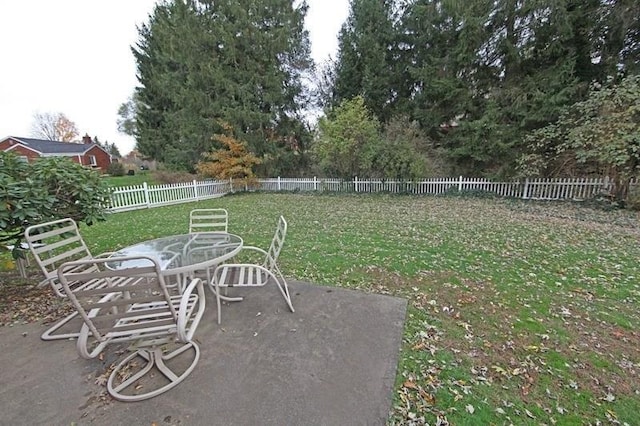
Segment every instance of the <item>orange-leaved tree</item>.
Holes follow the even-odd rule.
[[[225,134],[217,134],[212,137],[223,146],[220,149],[203,154],[203,160],[197,164],[196,169],[200,175],[217,179],[250,179],[254,177],[253,166],[261,163],[260,159],[248,151],[244,143],[233,136],[231,127],[228,125],[223,125]]]

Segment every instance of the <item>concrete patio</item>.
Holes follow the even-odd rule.
[[[206,314],[195,335],[201,349],[201,359],[193,373],[182,383],[168,392],[146,401],[131,403],[116,402],[107,395],[105,385],[96,382],[96,376],[117,359],[108,347],[103,361],[79,358],[73,341],[42,342],[39,337],[45,326],[36,324],[0,328],[0,398],[2,405],[0,424],[99,425],[384,425],[389,414],[406,310],[406,301],[398,298],[292,281],[290,287],[296,312],[291,314],[276,287],[247,289],[245,301],[222,306],[222,325],[216,325],[215,299],[208,293]]]

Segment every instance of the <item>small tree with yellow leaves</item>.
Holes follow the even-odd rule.
[[[205,177],[210,177],[221,180],[226,179],[242,179],[246,181],[254,179],[253,166],[260,164],[261,160],[248,151],[244,143],[236,139],[232,134],[232,128],[228,125],[223,125],[225,134],[216,134],[212,138],[221,144],[223,148],[203,154],[203,160],[198,163],[196,167],[198,173]]]

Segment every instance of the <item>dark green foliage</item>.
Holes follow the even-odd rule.
[[[302,107],[305,103],[302,77],[310,67],[308,35],[302,27],[307,8],[304,2],[295,7],[286,0],[251,0],[240,3],[232,1],[192,1],[170,1],[157,5],[148,23],[140,27],[140,39],[134,51],[138,66],[139,87],[135,96],[137,147],[143,153],[177,170],[193,171],[202,153],[220,148],[212,137],[223,130],[220,123],[228,123],[234,128],[239,139],[247,141],[251,152],[263,160],[263,173],[285,170],[290,162],[302,157],[309,137],[301,118]],[[292,158],[293,151],[301,155]]]
[[[574,0],[564,1],[534,0],[525,2],[514,0],[425,0],[395,1],[352,0],[350,15],[340,34],[338,61],[328,77],[334,81],[332,94],[334,107],[342,100],[361,94],[367,107],[385,124],[394,116],[407,115],[411,121],[417,121],[432,145],[445,151],[456,173],[488,177],[505,177],[515,175],[516,160],[526,148],[525,135],[556,121],[565,108],[586,98],[591,82],[618,82],[626,75],[636,75],[640,70],[640,2],[633,0]]]
[[[638,175],[640,168],[640,74],[624,78],[619,84],[602,85],[598,84],[594,86],[585,100],[574,104],[561,115],[558,121],[535,131],[528,138],[529,150],[520,160],[520,169],[522,174],[527,176],[548,174],[548,170],[554,170],[553,174],[559,174],[559,170],[571,173],[584,175],[591,173],[609,176],[613,182],[612,196],[615,201],[620,202],[626,199],[630,179]]]
[[[380,121],[385,122],[391,118],[395,97],[395,76],[393,71],[394,57],[393,59],[395,36],[392,17],[392,2],[385,0],[352,0],[348,19],[343,25],[339,35],[339,50],[338,59],[335,65],[335,85],[329,107],[336,107],[344,101],[359,96],[363,98],[366,106]]]
[[[121,158],[122,156],[118,148],[115,144],[116,143],[109,143],[108,141],[102,142],[99,140],[97,136],[96,135],[93,139],[93,143],[97,144],[110,154],[112,157],[117,158]]]
[[[410,120],[405,116],[395,116],[387,123],[382,134],[383,143],[380,144],[374,164],[375,173],[373,177],[379,177],[391,179],[406,180],[422,179],[427,177],[448,176],[449,172],[444,164],[441,151],[432,147],[429,139],[419,127],[418,123]]]
[[[25,229],[30,225],[63,218],[70,218],[90,225],[105,218],[105,210],[109,197],[107,185],[97,173],[67,159],[62,157],[46,157],[31,163],[24,162],[12,153],[0,152],[0,193],[3,197],[0,201],[0,243],[10,242],[18,246]]]

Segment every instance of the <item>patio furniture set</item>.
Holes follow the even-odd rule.
[[[46,330],[41,336],[42,340],[76,339],[78,353],[85,359],[97,358],[109,345],[129,341],[133,350],[112,371],[107,381],[107,389],[114,398],[123,401],[139,401],[154,397],[175,387],[193,371],[200,357],[200,350],[193,337],[205,310],[205,287],[209,287],[216,299],[218,325],[221,321],[222,300],[232,302],[241,301],[243,297],[235,293],[231,296],[226,292],[229,288],[263,286],[269,283],[276,284],[292,313],[294,310],[286,281],[276,263],[286,238],[287,222],[281,215],[272,241],[268,250],[244,245],[242,237],[228,232],[228,212],[224,209],[194,209],[190,214],[188,233],[146,241],[115,251],[93,256],[83,239],[75,222],[69,218],[31,226],[25,230],[26,245],[45,277],[40,285],[50,285],[58,296],[67,298],[76,310]],[[263,259],[258,263],[232,262],[242,252],[258,253]],[[77,317],[83,319],[79,330],[60,332]]]

